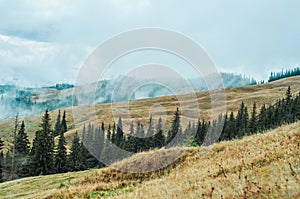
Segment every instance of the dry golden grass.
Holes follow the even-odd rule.
[[[163,149],[140,154],[134,156],[105,169],[29,178],[0,184],[0,197],[43,198],[165,198],[287,198],[300,198],[300,122],[294,124],[281,127],[267,133],[250,136],[239,140],[222,142],[209,147],[195,148],[183,148]],[[129,173],[119,172],[116,168],[124,169],[139,166],[146,170],[152,167],[148,163],[160,164],[165,158],[178,156],[177,160],[168,166],[154,172],[146,173]]]
[[[215,198],[299,198],[300,196],[300,128],[300,123],[282,127],[266,134],[250,136],[240,140],[225,142],[220,143],[208,148],[200,148],[197,155],[189,157],[166,177],[149,181],[139,185],[133,192],[117,195],[113,198]]]
[[[233,111],[237,111],[241,102],[244,101],[250,111],[254,100],[257,104],[259,109],[263,103],[272,104],[276,102],[276,100],[284,96],[288,86],[291,86],[293,92],[300,92],[300,76],[279,80],[274,82],[261,85],[250,86],[231,88],[225,89],[226,97],[226,104],[227,112]],[[178,100],[176,96],[166,96],[168,97],[163,97],[148,99],[138,100],[127,102],[117,103],[113,110],[118,109],[115,107],[125,107],[129,102],[129,113],[131,118],[128,118],[123,115],[123,126],[125,130],[128,130],[128,125],[132,120],[139,121],[143,124],[147,123],[151,114],[155,116],[154,121],[156,122],[159,116],[163,116],[162,114],[167,113],[165,128],[167,129],[173,117],[174,112],[179,104]],[[103,104],[103,105],[75,107],[76,110],[83,110],[83,114],[80,114],[77,122],[79,127],[90,122],[96,124],[98,124],[103,121],[106,125],[111,124],[118,119],[113,117],[111,104]],[[200,92],[196,93],[197,98],[200,110],[200,117],[206,119],[210,117],[211,109],[210,94],[217,92],[215,91],[210,92]],[[39,127],[42,114],[19,118],[25,121],[27,131],[31,141],[36,133],[35,132]],[[0,121],[0,136],[6,140],[10,141],[13,130],[14,123],[14,119],[7,119],[9,120]],[[67,142],[69,143],[75,131],[74,119],[73,118],[73,109],[70,107],[65,109],[67,113],[67,118],[70,131],[66,135]],[[193,100],[192,94],[180,95],[180,98],[186,106],[185,106],[192,114],[196,109],[191,101]],[[50,113],[52,119],[53,127],[56,120],[58,110],[50,112]],[[197,118],[190,118],[184,118],[182,126],[185,128],[189,120],[198,119]],[[151,107],[155,106],[159,105],[165,110],[155,109],[151,113]],[[97,117],[96,119],[92,119],[95,111]],[[223,107],[218,107],[219,110],[224,110]]]

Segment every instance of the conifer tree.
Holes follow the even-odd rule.
[[[62,120],[61,124],[61,128],[63,132],[64,133],[68,131],[66,117],[66,111],[64,111]]]
[[[180,115],[178,107],[177,108],[177,109],[174,115],[173,122],[172,120],[172,125],[170,131],[170,135],[168,137],[167,142],[170,143],[176,136],[179,131],[180,127]],[[175,139],[174,142],[175,145],[178,144]]]
[[[27,134],[25,131],[25,125],[24,121],[22,121],[21,126],[17,134],[14,142],[15,146],[16,154],[20,154],[21,156],[25,156],[29,155],[30,149],[30,145]]]
[[[256,133],[258,129],[257,126],[258,125],[257,120],[256,104],[254,101],[253,108],[250,121],[249,124],[249,130],[251,134],[252,134]]]
[[[125,149],[130,152],[136,153],[137,151],[137,146],[136,139],[134,135],[134,125],[132,121],[130,124],[130,131],[128,135],[127,142],[126,140],[126,145]]]
[[[203,142],[204,140],[202,138],[202,131],[201,122],[199,118],[197,125],[197,129],[194,141],[194,145],[196,145],[200,146]]]
[[[54,173],[53,172],[53,165],[54,141],[52,135],[50,120],[50,116],[48,112],[48,110],[47,110],[42,118],[41,129],[36,132],[36,135],[33,141],[33,146],[31,152],[31,171],[33,175],[46,174]]]
[[[161,117],[160,117],[157,124],[156,129],[156,133],[154,137],[154,141],[155,147],[160,148],[164,146],[165,144],[165,136],[162,129],[162,121]]]
[[[124,138],[123,130],[122,121],[121,117],[119,117],[117,128],[115,144],[120,147],[122,147],[123,142]]]
[[[54,164],[55,170],[57,173],[63,173],[67,171],[67,156],[66,143],[63,130],[62,128],[59,137],[57,149],[55,155],[55,160]]]
[[[86,169],[86,165],[85,161],[84,150],[83,151],[84,146],[80,143],[80,140],[77,132],[76,130],[74,137],[73,142],[72,140],[71,151],[68,159],[69,161],[69,170],[72,171],[78,171]]]
[[[53,133],[53,137],[55,137],[59,135],[61,131],[61,113],[59,109],[57,119],[55,125]]]
[[[29,156],[28,158],[30,151],[30,145],[27,134],[25,131],[25,126],[24,121],[22,121],[21,126],[15,138],[14,144],[15,146],[15,157],[16,173],[18,177],[25,177],[30,175],[29,166]]]
[[[266,130],[267,122],[267,113],[266,106],[267,105],[263,104],[260,110],[259,116],[258,119],[258,128],[259,132],[262,132]]]
[[[192,146],[190,145],[194,142],[193,141],[192,139],[193,139],[191,135],[193,134],[193,131],[191,122],[189,122],[189,123],[185,130],[183,136],[183,140],[184,138],[182,145],[185,146]]]

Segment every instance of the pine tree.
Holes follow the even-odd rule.
[[[25,177],[30,175],[30,172],[28,167],[29,165],[29,159],[30,147],[30,143],[28,139],[27,133],[25,131],[25,126],[24,121],[22,121],[21,126],[15,138],[14,144],[15,146],[15,158],[16,172],[18,177]]]
[[[84,146],[80,143],[80,140],[77,132],[76,130],[74,137],[73,142],[72,140],[71,150],[70,154],[68,158],[69,162],[69,170],[72,171],[78,171],[86,169],[86,165],[85,161],[84,150],[83,151]]]
[[[94,134],[94,140],[93,138],[94,146],[94,153],[93,153],[95,157],[99,160],[101,157],[102,151],[103,153],[104,143],[104,131],[102,129],[106,130],[104,128],[104,123],[103,126],[96,129],[96,130]]]
[[[287,104],[290,104],[292,99],[291,87],[289,85],[288,88],[286,92],[286,100]]]
[[[237,137],[236,130],[236,121],[234,115],[234,114],[235,113],[231,112],[228,120],[228,124],[226,125],[225,134],[225,139],[227,140],[231,140]]]
[[[66,117],[66,111],[64,111],[62,120],[61,124],[61,128],[63,132],[64,133],[68,131]]]
[[[53,133],[53,137],[55,137],[59,135],[61,131],[61,113],[59,109],[57,119],[55,125],[55,127]]]
[[[188,147],[192,145],[193,141],[193,136],[191,136],[195,133],[193,131],[191,122],[190,121],[184,132],[183,138],[184,138],[182,145],[185,146],[187,146]]]
[[[261,107],[258,119],[258,128],[259,132],[262,132],[266,130],[267,129],[266,125],[267,127],[267,113],[266,106],[264,103],[262,107]]]
[[[115,144],[120,147],[122,147],[122,144],[124,143],[122,143],[124,139],[124,135],[123,131],[122,120],[120,116],[119,118],[117,128],[116,137]]]
[[[86,164],[88,168],[95,168],[98,164],[99,163],[97,159],[93,156],[97,154],[97,141],[93,138],[95,138],[96,134],[94,126],[90,122],[87,129],[87,133],[86,137],[87,137],[86,141],[82,150],[85,151],[86,157]]]
[[[170,131],[170,134],[167,140],[168,143],[170,143],[176,136],[179,131],[180,127],[180,115],[178,107],[174,115],[174,117]],[[174,140],[173,146],[174,145],[178,144],[177,141],[178,140]]]
[[[33,175],[46,174],[54,173],[53,172],[53,163],[54,145],[54,141],[52,135],[50,120],[50,116],[48,112],[48,110],[47,110],[42,118],[41,129],[36,132],[36,135],[33,141],[33,146],[31,152],[31,170]]]
[[[164,146],[165,144],[165,136],[162,129],[162,121],[161,117],[160,117],[157,124],[156,129],[156,133],[154,137],[154,144],[156,148],[160,148]]]
[[[25,156],[29,155],[30,151],[30,145],[27,134],[25,131],[25,125],[24,121],[22,121],[21,126],[16,137],[14,142],[16,154],[21,154],[19,155]]]
[[[241,138],[242,137],[247,134],[248,130],[248,123],[249,117],[248,113],[247,108],[244,103],[245,102],[242,102],[238,111],[236,119],[236,125],[237,137]]]
[[[203,143],[204,139],[202,139],[202,131],[201,122],[199,118],[197,125],[197,129],[194,141],[194,145],[198,145],[199,146]]]
[[[258,129],[257,126],[258,124],[257,119],[256,104],[254,101],[253,108],[250,121],[249,124],[249,130],[251,134],[252,134],[256,133]]]
[[[55,154],[55,164],[54,162],[55,171],[58,173],[63,173],[67,171],[67,156],[66,143],[63,130],[62,128],[59,137],[58,143],[57,150]]]
[[[137,153],[137,148],[136,137],[134,135],[134,126],[133,122],[131,122],[130,127],[130,131],[128,135],[128,137],[126,143],[125,150],[129,151],[130,152]]]

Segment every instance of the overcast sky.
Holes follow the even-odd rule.
[[[116,34],[133,29],[145,27],[158,27],[171,29],[184,34],[196,41],[205,49],[221,71],[244,73],[257,79],[266,79],[270,71],[276,71],[285,68],[300,66],[300,29],[299,16],[300,0],[226,0],[222,1],[214,0],[193,0],[189,1],[169,0],[101,0],[78,1],[74,0],[0,0],[0,84],[9,82],[24,85],[41,85],[65,82],[73,83],[81,65],[92,50],[102,42]]]

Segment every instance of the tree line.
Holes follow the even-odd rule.
[[[268,82],[270,82],[285,78],[290,77],[296,76],[300,75],[300,69],[298,66],[297,68],[291,69],[283,70],[280,72],[274,73],[276,72],[271,72],[270,76],[269,77]]]
[[[46,111],[41,120],[40,128],[36,133],[31,146],[25,130],[25,124],[23,121],[13,140],[13,146],[6,155],[0,152],[0,180],[2,181],[15,179],[23,177],[67,172],[85,170],[91,168],[101,168],[106,165],[98,161],[100,157],[104,158],[114,155],[114,151],[109,151],[107,144],[112,143],[122,149],[135,153],[146,151],[156,148],[179,146],[195,146],[208,145],[218,141],[238,139],[248,135],[264,132],[282,125],[297,122],[300,118],[300,92],[293,97],[289,86],[284,97],[273,104],[268,106],[264,104],[258,111],[255,101],[252,107],[250,114],[246,105],[242,102],[237,113],[224,114],[220,114],[217,120],[209,121],[200,120],[196,123],[190,123],[183,131],[181,123],[180,111],[178,107],[174,114],[170,129],[166,131],[162,126],[162,120],[160,117],[156,124],[151,116],[148,123],[149,124],[145,126],[139,122],[130,124],[129,130],[126,134],[123,129],[122,119],[120,116],[117,124],[107,125],[103,122],[98,127],[90,123],[84,126],[80,133],[76,132],[72,141],[71,147],[68,152],[66,146],[65,134],[68,130],[65,111],[62,117],[59,111],[54,128],[52,131],[50,114]],[[0,150],[4,144],[0,138]],[[55,137],[59,137],[56,145],[54,141]]]

